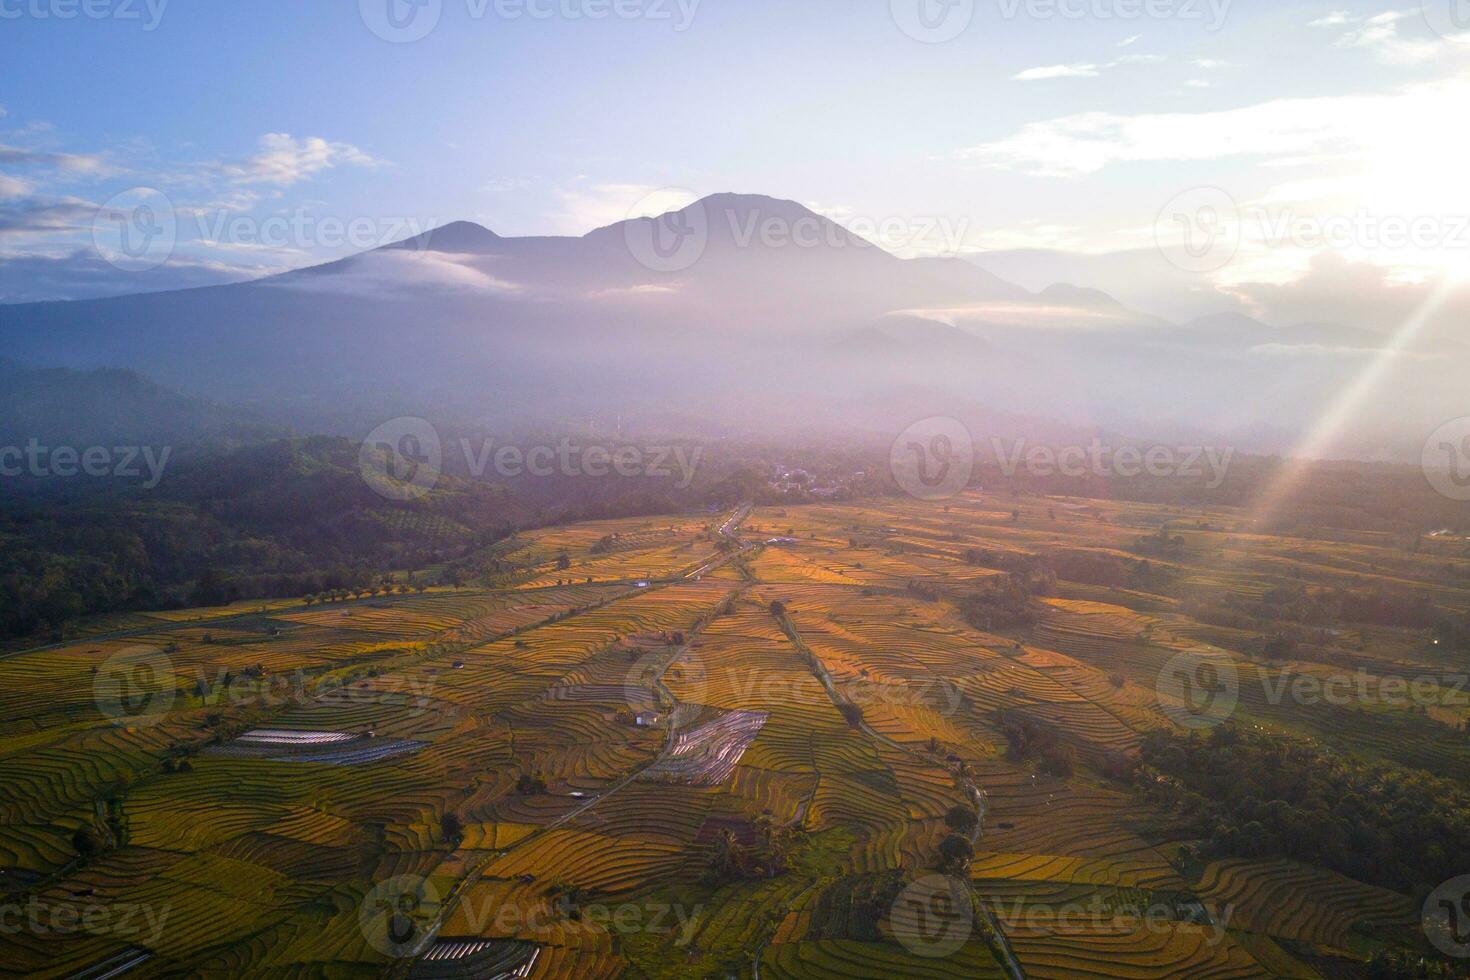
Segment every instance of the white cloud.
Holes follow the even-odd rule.
[[[1266,343],[1249,348],[1246,353],[1252,356],[1277,356],[1362,359],[1387,357],[1396,359],[1435,360],[1441,359],[1443,355],[1420,352],[1399,351],[1378,347],[1355,347],[1338,345]]]
[[[1048,176],[1083,177],[1119,163],[1154,161],[1203,161],[1241,157],[1280,158],[1384,151],[1399,154],[1395,147],[1411,146],[1463,158],[1466,138],[1448,132],[1470,98],[1470,78],[1422,84],[1382,94],[1276,99],[1235,109],[1198,113],[1160,113],[1123,115],[1101,112],[1082,113],[1027,124],[1010,136],[957,151],[955,157],[989,168]],[[1394,172],[1400,180],[1423,172],[1424,162]],[[1444,126],[1425,126],[1424,120],[1442,119]]]
[[[1185,86],[1196,89],[1208,89],[1213,87],[1213,82],[1205,79],[1190,79],[1185,82]]]
[[[1012,76],[1012,80],[1021,81],[1030,81],[1069,78],[1084,78],[1097,77],[1104,66],[1085,64],[1058,65],[1037,67],[1024,70]]]
[[[0,144],[0,164],[16,167],[50,168],[69,175],[90,177],[107,175],[112,170],[101,156],[96,155],[50,152]]]
[[[1043,329],[1059,331],[1112,329],[1121,326],[1138,326],[1141,321],[1138,315],[1124,309],[1104,309],[1060,303],[995,301],[952,307],[893,310],[891,316],[914,316],[960,327],[971,325],[1008,328]]]
[[[523,191],[532,186],[533,182],[529,178],[517,177],[494,177],[487,180],[481,188],[485,193],[500,194]]]
[[[1146,222],[1120,233],[1140,246],[1153,245],[1158,235],[1151,219],[1170,198],[1197,185],[1217,183],[1235,198],[1241,247],[1231,263],[1205,280],[1224,289],[1240,283],[1289,283],[1300,278],[1317,255],[1328,253],[1383,269],[1397,279],[1418,280],[1457,268],[1470,279],[1465,239],[1470,233],[1470,210],[1464,203],[1462,162],[1470,151],[1470,133],[1454,124],[1470,101],[1470,74],[1379,93],[1271,100],[1224,111],[1127,115],[1091,112],[1035,122],[994,141],[956,152],[956,158],[988,168],[1051,178],[1091,178],[1105,170],[1153,163],[1152,174],[1167,173],[1159,164],[1177,164],[1155,198],[1140,202]],[[1229,161],[1229,169],[1211,168],[1204,177],[1198,164]]]
[[[264,271],[252,274],[246,270],[190,260],[176,256],[160,267],[143,272],[122,270],[104,260],[94,248],[38,249],[19,254],[0,251],[0,303],[36,302],[63,299],[84,299],[135,293],[206,286],[252,278]]]
[[[1347,11],[1332,11],[1325,16],[1309,22],[1308,26],[1320,28],[1344,26],[1352,22],[1352,17]]]
[[[0,238],[14,238],[22,236],[51,236],[90,230],[98,209],[96,204],[73,197],[54,199],[24,198],[13,204],[0,205]]]
[[[658,296],[676,294],[678,290],[678,286],[653,284],[641,284],[635,286],[603,289],[590,292],[588,296],[592,299],[616,299],[645,296]]]
[[[260,137],[260,152],[242,162],[222,165],[219,171],[232,180],[244,184],[260,183],[284,187],[293,185],[322,171],[342,165],[370,167],[380,165],[378,161],[352,144],[328,141],[317,136],[299,140],[286,133],[271,133]]]
[[[1425,307],[1440,282],[1436,277],[1422,282],[1403,282],[1381,266],[1367,262],[1353,262],[1329,253],[1316,256],[1302,275],[1286,283],[1242,282],[1226,288],[1224,292],[1237,298],[1253,314],[1271,323],[1288,324],[1315,322],[1339,323],[1390,334],[1414,315],[1415,311]],[[1458,339],[1464,337],[1463,324],[1470,315],[1470,285],[1460,285],[1429,323],[1426,335]]]
[[[1141,40],[1142,35],[1133,35],[1118,43],[1117,47],[1122,48],[1129,47]]]
[[[1338,39],[1337,46],[1369,50],[1384,62],[1401,65],[1414,65],[1432,62],[1446,55],[1450,47],[1442,39],[1424,40],[1412,40],[1402,37],[1399,32],[1399,23],[1410,18],[1418,19],[1418,11],[1390,11],[1367,18],[1355,29]]]
[[[1153,54],[1122,54],[1116,60],[1099,63],[1075,63],[1033,67],[1019,72],[1010,78],[1014,81],[1033,81],[1072,78],[1093,78],[1120,65],[1151,64],[1161,63],[1167,60],[1164,56]]]
[[[290,289],[358,295],[401,296],[420,290],[452,290],[472,293],[511,294],[519,291],[520,287],[491,275],[477,266],[485,257],[408,249],[379,249],[356,256],[338,269],[330,272],[311,271],[273,280],[271,284]]]
[[[1088,242],[1083,228],[1075,225],[1062,225],[1028,221],[1014,227],[989,229],[977,235],[974,248],[980,252],[1000,250],[1053,249],[1081,251],[1086,248]]]
[[[0,198],[9,198],[20,197],[30,192],[32,186],[22,179],[0,174]]]
[[[554,192],[559,206],[553,217],[560,232],[572,235],[583,235],[589,231],[637,217],[654,217],[686,207],[698,198],[693,192],[679,188],[663,188],[640,184],[608,183],[586,185],[579,183]]]

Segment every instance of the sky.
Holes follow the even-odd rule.
[[[458,219],[474,220],[503,235],[573,234],[726,190],[795,199],[904,255],[965,255],[1035,289],[1059,278],[1110,290],[1131,305],[1174,319],[1238,309],[1277,323],[1335,319],[1390,333],[1441,284],[1470,270],[1470,201],[1463,170],[1470,144],[1470,0],[801,0],[254,0],[247,4],[142,0],[0,0],[0,302],[83,297],[247,278],[334,259]],[[171,246],[159,254],[118,254],[116,243],[142,204]]]

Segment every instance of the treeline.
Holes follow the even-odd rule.
[[[1429,632],[1447,654],[1470,652],[1470,612],[1439,607],[1429,596],[1381,588],[1313,588],[1297,585],[1273,588],[1258,598],[1234,594],[1202,593],[1187,594],[1182,611],[1192,619],[1211,625],[1264,633],[1268,636],[1251,651],[1272,659],[1334,660],[1338,657],[1346,628],[1378,627]],[[1347,640],[1350,646],[1361,640]]]
[[[1034,596],[1032,589],[1023,577],[1014,574],[1005,576],[1001,582],[985,590],[962,597],[957,603],[960,614],[971,627],[988,632],[1022,629],[1034,626],[1044,612],[1044,607]]]
[[[56,637],[81,617],[107,613],[221,604],[244,598],[278,598],[361,590],[391,571],[437,569],[436,580],[453,585],[496,578],[516,570],[497,547],[517,531],[584,521],[668,514],[756,498],[764,489],[770,453],[757,447],[727,446],[718,458],[705,454],[690,486],[679,488],[666,481],[560,475],[544,480],[521,478],[510,485],[443,472],[430,494],[405,502],[386,500],[371,489],[359,469],[359,444],[343,438],[316,436],[221,449],[196,446],[175,454],[163,480],[152,490],[113,481],[43,485],[0,497],[0,638]]]
[[[1059,580],[1114,588],[1157,589],[1168,583],[1170,577],[1167,570],[1147,558],[1128,558],[1115,554],[1084,550],[1057,550],[1034,554],[968,547],[960,556],[967,564],[1009,572],[1025,581],[1029,589],[1039,594],[1051,594]]]
[[[1073,775],[1076,759],[1076,751],[1059,738],[1053,726],[1043,724],[1019,712],[1001,710],[997,719],[1007,741],[1007,758],[1017,762],[1033,761],[1042,773],[1068,779]]]
[[[1213,730],[1207,738],[1184,738],[1160,731],[1145,738],[1141,765],[1135,777],[1141,790],[1157,803],[1173,805],[1197,826],[1205,857],[1293,858],[1410,895],[1424,894],[1446,880],[1470,872],[1470,855],[1464,844],[1470,837],[1470,795],[1458,784],[1415,770],[1362,762],[1283,737],[1242,730],[1229,723]]]
[[[56,636],[80,617],[104,613],[220,604],[247,597],[286,597],[365,588],[394,569],[455,568],[504,539],[530,512],[496,488],[447,479],[424,499],[398,504],[376,495],[360,476],[356,446],[344,439],[316,438],[282,441],[192,459],[152,490],[108,486],[41,497],[0,499],[0,637]]]
[[[1275,515],[1263,533],[1293,534],[1328,528],[1395,533],[1413,537],[1441,526],[1470,535],[1470,514],[1462,503],[1442,497],[1429,486],[1419,466],[1345,461],[1290,462],[1279,458],[1236,453],[1232,458],[1223,484],[1211,489],[1209,479],[1156,478],[1145,476],[1129,479],[1089,476],[1078,478],[1029,476],[1023,468],[1010,476],[993,461],[979,461],[971,483],[991,489],[1008,488],[1019,496],[1068,496],[1108,500],[1124,500],[1184,507],[1253,507],[1270,488],[1289,485],[1293,491],[1274,508]]]

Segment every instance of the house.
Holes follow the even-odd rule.
[[[636,713],[635,720],[635,724],[639,727],[653,727],[658,725],[661,721],[662,717],[658,712],[648,711]]]

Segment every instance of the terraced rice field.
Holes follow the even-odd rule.
[[[670,749],[663,759],[644,772],[646,776],[657,780],[717,787],[729,777],[752,741],[757,737],[767,718],[764,712],[732,711],[717,719],[677,733]]]
[[[1363,929],[1412,929],[1413,899],[1292,861],[1183,860],[1181,823],[1106,774],[1152,731],[1176,729],[1154,684],[1162,667],[1181,652],[1229,660],[1243,677],[1241,703],[1252,724],[1282,723],[1417,766],[1463,763],[1454,743],[1404,744],[1392,712],[1274,714],[1256,679],[1320,669],[1306,662],[1266,667],[1245,655],[1251,632],[1190,620],[1180,594],[1059,580],[1029,628],[977,629],[953,600],[1004,581],[1002,566],[1051,549],[1116,558],[1168,509],[1094,501],[1033,503],[969,494],[942,507],[910,501],[753,511],[737,547],[741,565],[718,562],[718,514],[597,522],[523,534],[514,553],[531,571],[494,589],[447,589],[312,607],[286,601],[128,617],[65,644],[0,659],[0,883],[7,895],[61,909],[132,908],[138,928],[0,930],[0,964],[29,976],[516,977],[1208,977],[1321,976],[1312,963],[1361,961]],[[1241,558],[1228,569],[1180,566],[1174,589],[1256,596],[1291,575],[1327,582],[1380,567],[1409,582],[1428,566],[1380,557],[1373,542],[1327,549],[1220,531],[1214,548]],[[980,804],[983,818],[942,912],[963,914],[965,934],[941,952],[913,924],[942,909],[913,893],[943,865],[950,810]],[[1058,773],[1012,751],[1006,729],[1022,720],[1064,747],[1072,771]],[[1470,594],[1439,585],[1435,595],[1470,608]]]

